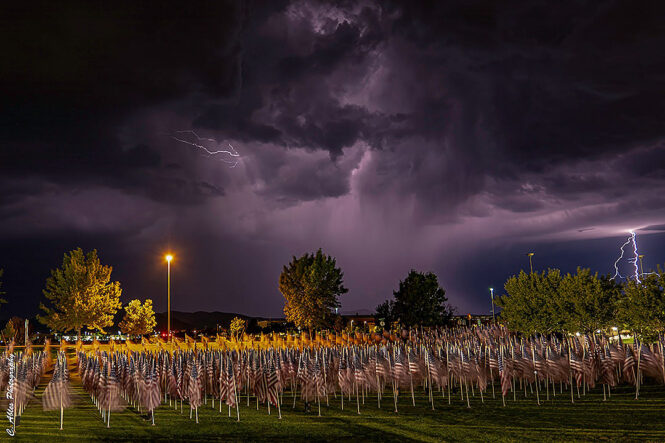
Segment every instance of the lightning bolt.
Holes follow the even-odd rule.
[[[621,253],[618,259],[614,262],[615,272],[613,278],[616,279],[617,277],[624,278],[619,272],[618,263],[623,259],[624,255],[624,248],[632,243],[633,249],[633,258],[627,259],[628,263],[632,264],[634,267],[634,276],[637,283],[640,283],[638,263],[639,257],[637,245],[636,240],[636,233],[631,230],[630,235],[620,248]]]
[[[618,259],[614,262],[615,272],[614,276],[612,278],[616,279],[617,277],[622,278],[623,278],[619,272],[618,265],[619,261],[623,258],[624,253],[624,249],[630,242],[630,236],[629,239],[622,245],[620,249],[621,253]]]
[[[634,231],[630,231],[631,235],[630,239],[633,245],[634,257],[628,261],[634,265],[634,270],[635,278],[637,283],[640,283],[639,272],[639,271],[637,263],[639,259],[636,240],[636,235]]]
[[[231,150],[223,149],[211,150],[202,144],[204,142],[211,142],[218,146],[220,143],[216,140],[212,138],[206,138],[200,137],[194,130],[185,130],[183,131],[175,131],[175,134],[190,134],[196,139],[192,140],[187,140],[181,135],[177,136],[171,135],[170,137],[175,140],[195,147],[205,152],[209,156],[216,156],[221,155],[220,160],[228,164],[233,168],[237,166],[239,162],[238,160],[232,161],[226,159],[223,157],[240,158],[240,155],[229,142],[228,146]]]

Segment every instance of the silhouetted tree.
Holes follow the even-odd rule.
[[[384,323],[384,329],[390,329],[391,324],[396,320],[394,313],[394,300],[386,300],[386,301],[377,306],[374,316],[377,326],[382,320]]]
[[[431,272],[423,273],[411,270],[404,281],[400,281],[398,290],[393,292],[395,300],[392,309],[392,316],[406,326],[442,326],[448,324],[452,318],[454,310],[447,302],[444,289],[439,285],[437,276]]]

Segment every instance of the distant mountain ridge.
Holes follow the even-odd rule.
[[[218,325],[222,328],[228,329],[231,321],[235,316],[243,319],[248,322],[253,319],[260,321],[268,318],[262,317],[254,317],[242,314],[216,311],[211,312],[203,311],[188,312],[178,311],[171,311],[171,330],[178,330],[211,329],[216,329]],[[156,330],[164,332],[167,328],[167,312],[161,312],[155,314],[157,322]]]
[[[185,330],[208,329],[216,330],[218,325],[224,329],[228,329],[231,321],[235,316],[244,319],[248,324],[253,320],[258,322],[268,320],[284,320],[284,317],[258,317],[235,313],[215,311],[210,312],[206,311],[185,312],[181,311],[171,311],[171,330]],[[167,317],[166,312],[155,313],[157,322],[156,331],[164,331],[167,329]],[[360,315],[372,315],[371,311],[367,309],[360,309],[352,312],[352,310],[340,312],[341,315],[349,316]]]

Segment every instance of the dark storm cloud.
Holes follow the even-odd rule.
[[[116,131],[131,110],[196,96],[206,108],[191,124],[211,129],[228,138],[329,151],[333,160],[360,139],[379,150],[404,145],[402,158],[391,163],[398,180],[404,165],[421,178],[404,182],[406,192],[424,192],[431,202],[456,193],[453,205],[482,190],[487,174],[520,180],[521,172],[540,172],[573,159],[604,157],[658,138],[665,111],[665,90],[660,74],[665,66],[665,57],[648,49],[662,43],[656,4],[636,8],[624,3],[572,4],[553,12],[550,4],[537,2],[498,6],[492,2],[442,2],[429,5],[408,2],[388,5],[364,4],[294,3],[259,12],[230,2],[218,4],[215,10],[163,8],[158,12],[138,5],[129,8],[45,7],[37,14],[8,10],[5,30],[15,38],[5,40],[5,52],[11,61],[2,76],[9,93],[4,115],[2,168],[8,173],[30,172],[56,176],[93,174],[102,176],[112,170],[131,175],[135,169],[160,167],[159,147],[118,148]],[[396,95],[394,103],[344,102],[348,87],[360,79],[366,83],[378,66],[390,71],[392,76],[376,83],[380,93]],[[626,169],[651,168],[656,172],[663,152],[655,151],[626,161]],[[427,174],[430,160],[416,146],[421,141],[442,153],[436,160],[443,178]],[[553,176],[547,186],[550,191],[570,192],[570,178],[559,182]],[[148,184],[136,179],[116,182],[144,188]],[[602,182],[580,176],[583,186],[600,186]],[[461,180],[466,183],[453,194],[446,190]],[[174,187],[184,178],[174,177]]]
[[[181,196],[190,189],[194,199],[211,191],[212,187],[193,181],[183,186],[184,178],[160,169],[161,157],[156,147],[143,145],[123,146],[118,142],[118,130],[123,121],[139,108],[158,105],[193,94],[200,94],[211,99],[221,99],[237,93],[240,86],[240,55],[239,35],[244,15],[242,4],[234,2],[217,2],[204,10],[188,9],[166,5],[159,9],[139,3],[129,5],[109,4],[99,8],[85,3],[61,5],[46,2],[40,5],[5,5],[2,18],[3,36],[1,46],[5,61],[2,71],[3,99],[0,109],[0,141],[3,146],[0,156],[0,171],[6,176],[38,175],[53,181],[80,184],[102,184],[134,192],[143,192],[162,200],[168,195],[162,192],[164,186],[178,188]],[[184,200],[176,195],[174,202]],[[157,186],[151,184],[156,178]]]
[[[46,103],[55,98],[77,105],[104,109],[137,105],[143,103],[158,102],[192,92],[224,97],[236,91],[239,81],[240,49],[238,39],[244,14],[240,2],[223,1],[207,4],[205,10],[165,4],[160,9],[144,3],[113,4],[97,7],[86,3],[59,5],[48,2],[37,5],[5,5],[3,13],[3,30],[11,39],[3,40],[3,53],[11,62],[3,67],[3,78],[16,88],[6,91],[10,97],[22,102],[28,98]]]
[[[245,43],[248,56],[244,62],[243,95],[237,99],[213,105],[194,121],[194,125],[221,131],[227,136],[246,141],[255,140],[288,146],[327,150],[333,159],[341,154],[343,148],[352,146],[367,126],[364,120],[370,116],[360,107],[341,104],[329,91],[336,86],[329,77],[337,70],[359,63],[363,63],[381,41],[381,31],[375,14],[365,7],[341,22],[328,19],[314,27],[307,5],[294,5],[285,15],[273,17],[266,22],[252,23]]]
[[[586,159],[612,158],[626,150],[662,138],[661,122],[665,114],[665,88],[661,74],[665,68],[665,58],[652,48],[663,46],[664,40],[658,18],[663,16],[662,5],[653,4],[634,9],[630,3],[597,3],[554,8],[547,1],[498,6],[493,2],[439,2],[424,9],[415,2],[395,7],[394,35],[402,35],[411,51],[398,53],[399,59],[417,73],[405,78],[429,79],[428,71],[440,79],[427,98],[409,106],[434,117],[429,119],[418,112],[407,113],[413,132],[434,138],[450,137],[454,141],[458,166],[472,183],[465,198],[481,190],[483,177],[494,176],[500,180],[513,179],[518,188],[526,173],[542,174],[561,165]],[[588,191],[602,188],[605,179],[594,177],[594,171],[581,171],[578,175],[560,180],[550,177],[546,191],[555,194],[569,194],[578,185]],[[657,166],[663,155],[658,151],[655,164],[640,154],[639,164]],[[417,122],[423,122],[427,128],[420,128]]]
[[[665,59],[664,4],[624,2],[466,1],[444,2],[218,2],[202,5],[142,4],[5,6],[2,16],[3,99],[0,105],[0,214],[3,226],[0,244],[18,248],[16,238],[40,238],[55,258],[80,242],[93,247],[96,232],[112,260],[128,264],[118,269],[131,290],[148,293],[157,276],[144,281],[135,256],[150,260],[169,242],[183,254],[182,276],[195,291],[189,298],[208,308],[228,306],[251,313],[276,313],[281,309],[275,286],[280,267],[290,256],[323,247],[344,264],[350,289],[348,308],[370,308],[388,296],[401,276],[414,266],[439,273],[455,303],[473,311],[487,285],[476,277],[479,268],[491,266],[488,259],[474,260],[487,251],[522,258],[526,249],[542,250],[556,239],[595,239],[594,251],[615,250],[613,243],[630,228],[642,233],[660,231],[665,205],[665,130]],[[171,138],[175,131],[191,129],[240,152],[237,168]],[[553,261],[575,261],[559,249],[551,254]],[[502,277],[515,263],[509,260],[496,268]],[[591,260],[585,261],[601,268],[606,259]]]
[[[652,225],[644,227],[639,230],[643,231],[661,231],[665,232],[665,224],[660,224],[662,225]]]

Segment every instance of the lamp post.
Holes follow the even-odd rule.
[[[167,335],[169,342],[171,341],[170,318],[170,265],[174,255],[168,254],[165,257],[167,264]]]
[[[495,325],[495,312],[493,298],[493,289],[494,288],[490,287],[491,297],[491,302],[492,314],[493,322]]]
[[[530,252],[526,254],[529,258],[530,268],[530,272],[532,275],[533,271],[532,258],[535,254],[536,253]]]

